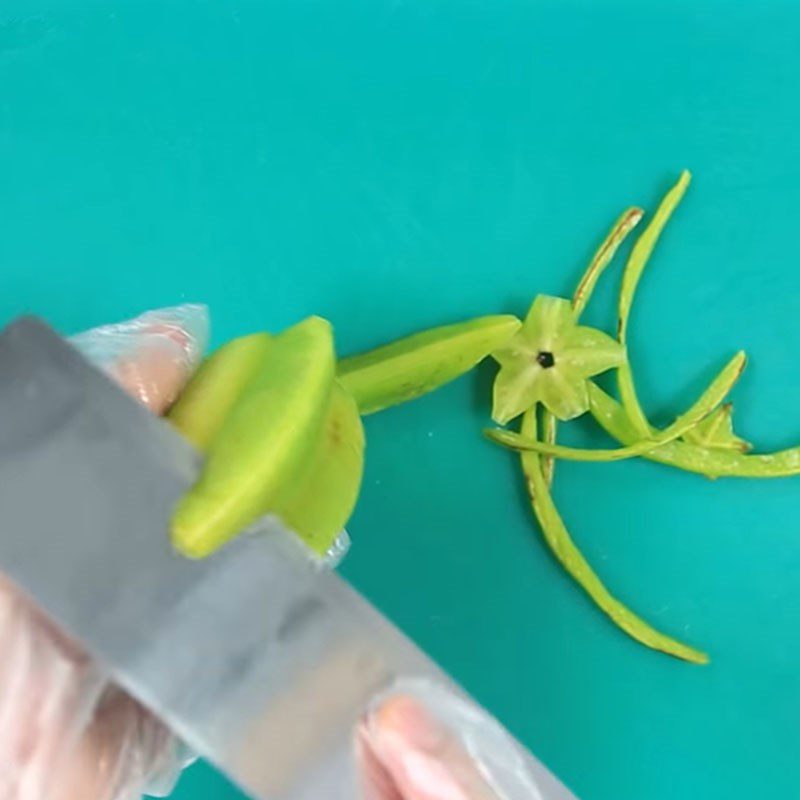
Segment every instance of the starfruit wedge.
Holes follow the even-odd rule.
[[[211,553],[260,516],[271,510],[303,472],[314,452],[328,408],[334,381],[335,359],[331,325],[320,317],[311,317],[274,338],[255,372],[231,406],[216,436],[208,443],[206,464],[197,483],[179,502],[172,519],[172,539],[178,550],[189,557],[202,557]]]
[[[521,324],[516,317],[507,314],[482,317],[417,333],[371,351],[343,359],[339,364],[338,375],[343,386],[355,399],[362,414],[369,414],[418,397],[439,387],[463,374],[503,344],[517,331]]]
[[[325,418],[317,444],[305,471],[287,491],[275,510],[285,523],[301,537],[307,545],[320,554],[328,552],[346,524],[356,504],[363,474],[365,441],[363,425],[355,400],[337,382],[333,388]]]
[[[273,340],[269,333],[258,333],[232,340],[220,348],[203,362],[168,414],[169,422],[199,449],[205,451],[221,427],[243,390],[259,369]]]

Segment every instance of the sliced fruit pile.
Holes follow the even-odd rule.
[[[707,663],[707,655],[656,630],[612,595],[573,543],[550,493],[555,458],[599,462],[639,456],[710,477],[776,477],[800,474],[800,447],[763,455],[749,454],[750,445],[733,433],[731,405],[725,399],[745,367],[745,353],[736,353],[691,407],[660,431],[650,423],[639,401],[626,347],[629,318],[638,283],[659,236],[689,184],[690,174],[684,171],[634,245],[624,270],[619,299],[616,337],[578,323],[580,317],[620,245],[643,217],[642,209],[630,208],[619,218],[589,264],[571,299],[537,296],[523,322],[509,315],[488,316],[425,331],[365,353],[337,361],[330,323],[314,316],[279,334],[256,333],[228,343],[206,360],[170,413],[171,422],[207,455],[201,477],[175,510],[172,531],[175,546],[189,557],[206,557],[265,513],[276,514],[320,555],[330,551],[356,504],[363,471],[365,439],[360,417],[421,396],[462,375],[491,354],[500,365],[494,384],[492,418],[502,426],[520,417],[519,431],[503,428],[486,431],[490,439],[519,453],[532,506],[545,540],[557,559],[593,600],[626,633],[647,646],[693,663]],[[557,424],[588,412],[621,446],[597,451],[558,445]],[[618,401],[602,390],[591,378],[612,369],[617,371]]]

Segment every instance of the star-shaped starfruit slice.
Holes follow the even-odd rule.
[[[617,341],[605,333],[590,327],[577,325],[570,301],[563,298],[540,295],[534,301],[522,326],[505,345],[491,354],[501,367],[495,379],[492,417],[498,424],[505,424],[540,402],[561,420],[573,419],[589,409],[588,378],[625,363],[625,350]]]

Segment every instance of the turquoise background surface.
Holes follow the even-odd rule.
[[[790,2],[375,0],[268,2],[181,0],[3,0],[0,23],[0,322],[26,310],[40,313],[66,332],[189,299],[211,304],[215,344],[256,329],[280,329],[313,311],[334,321],[340,353],[349,353],[423,327],[497,311],[523,313],[536,292],[568,293],[607,227],[624,207],[637,202],[651,210],[683,166],[697,177],[645,276],[633,321],[631,351],[645,405],[659,422],[682,410],[735,348],[746,347],[752,362],[735,393],[737,429],[764,449],[800,442],[800,241],[797,230],[800,201],[800,7]],[[691,667],[637,646],[608,623],[552,561],[531,521],[514,458],[483,440],[492,369],[487,365],[436,394],[368,419],[368,464],[362,498],[350,526],[355,545],[342,572],[425,647],[586,800],[798,798],[796,774],[800,704],[800,481],[710,481],[643,462],[559,467],[555,496],[575,537],[611,587],[653,623],[712,652],[711,667]],[[175,798],[225,800],[238,795],[206,766],[187,773]],[[615,276],[601,291],[588,319],[611,329]],[[581,421],[565,433],[571,441],[605,442]]]

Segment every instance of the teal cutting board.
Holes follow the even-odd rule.
[[[800,94],[800,7],[794,2],[409,0],[251,0],[5,0],[0,11],[0,321],[33,310],[68,332],[161,305],[205,300],[212,308],[215,343],[261,328],[278,329],[314,312],[331,318],[343,354],[428,326],[498,311],[522,314],[536,292],[568,293],[611,221],[630,203],[652,208],[683,166],[696,178],[644,277],[632,324],[631,353],[647,410],[661,422],[685,407],[735,348],[747,348],[751,364],[735,393],[737,428],[764,449],[800,442]],[[617,594],[661,628],[711,651],[711,666],[692,667],[644,649],[617,631],[564,575],[542,544],[529,515],[514,458],[483,440],[492,370],[488,365],[434,395],[368,419],[368,463],[361,501],[350,526],[355,547],[342,572],[427,649],[586,800],[795,798],[800,704],[800,480],[712,482],[642,461],[605,465],[561,465],[555,497],[580,546]],[[175,798],[225,800],[238,795],[202,765],[187,774]],[[612,276],[589,316],[596,325],[613,326]],[[601,442],[580,422],[572,439]]]

